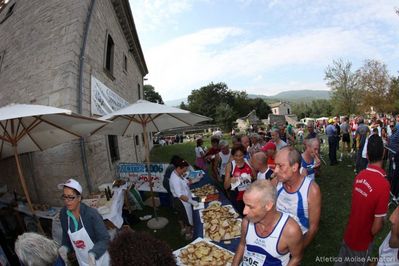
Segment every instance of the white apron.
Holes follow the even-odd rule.
[[[68,217],[68,234],[75,252],[78,262],[80,266],[88,266],[89,259],[88,252],[93,248],[94,244],[90,237],[85,229],[82,219],[80,218],[82,225],[81,229],[73,233],[70,230],[70,217]],[[103,256],[96,260],[96,266],[109,266],[110,259],[109,256],[108,251],[106,251]]]
[[[193,217],[192,206],[190,203],[180,200],[182,203],[185,209],[188,219],[189,222],[192,227],[193,225]],[[182,180],[183,183],[184,181],[184,189],[183,189],[185,193],[183,194],[187,196],[189,200],[192,200],[192,198],[190,189],[185,180]]]

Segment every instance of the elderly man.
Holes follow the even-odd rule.
[[[243,265],[256,265],[260,266],[267,265],[299,265],[303,252],[303,241],[300,229],[298,225],[288,214],[282,213],[276,210],[276,189],[268,180],[257,180],[248,188],[244,194],[244,201],[245,205],[244,212],[245,217],[242,222],[241,237],[240,242],[235,254],[232,265],[234,266]]]
[[[271,179],[273,172],[273,170],[272,169],[268,167],[267,158],[267,157],[264,152],[257,152],[252,156],[252,160],[251,164],[257,172],[257,180],[266,179]]]
[[[318,185],[310,178],[300,174],[301,156],[299,152],[293,147],[289,146],[284,148],[277,153],[275,161],[276,165],[274,172],[277,178],[273,179],[272,182],[277,185],[278,196],[277,201],[277,210],[287,213],[298,222],[303,234],[305,248],[310,244],[318,231],[321,211],[321,193]]]
[[[320,167],[320,161],[321,163],[319,156],[320,143],[319,139],[315,138],[311,138],[306,141],[305,146],[305,150],[302,154],[301,159],[301,171],[300,169],[301,174],[305,176],[309,176],[312,179],[316,178],[315,177],[315,169],[316,169]]]
[[[280,130],[278,129],[273,129],[271,132],[271,136],[272,140],[276,146],[276,150],[278,151],[282,148],[288,145],[287,144],[287,143],[280,138]]]
[[[305,139],[309,139],[318,137],[317,136],[317,133],[315,132],[314,123],[311,121],[310,120],[307,124],[308,134]]]

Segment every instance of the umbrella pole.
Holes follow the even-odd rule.
[[[39,232],[44,234],[44,231],[41,225],[40,221],[35,214],[32,204],[27,187],[24,176],[23,175],[19,159],[16,145],[13,145],[15,161],[16,161],[17,168],[21,184],[25,195],[28,202],[28,205],[33,216],[36,221],[38,226]]]
[[[146,127],[145,124],[142,124],[144,137],[145,153],[146,158],[147,170],[148,177],[150,188],[150,194],[151,196],[154,213],[154,217],[157,218],[157,215],[155,203],[155,199],[153,189],[152,177],[150,169],[150,162],[149,153],[150,153],[149,149],[149,145],[147,137]]]
[[[152,177],[150,169],[150,153],[148,140],[147,135],[146,127],[145,123],[142,123],[143,132],[144,136],[144,141],[146,152],[146,159],[147,167],[148,179],[150,183],[150,190],[152,201],[153,208],[154,212],[154,218],[149,220],[147,223],[148,227],[155,230],[164,228],[168,223],[167,219],[163,217],[158,217],[155,204],[155,199],[154,195]]]

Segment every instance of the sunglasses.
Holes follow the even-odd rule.
[[[77,196],[62,195],[61,194],[61,199],[65,201],[72,201],[74,200],[79,196],[75,195]]]

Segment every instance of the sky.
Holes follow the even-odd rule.
[[[282,91],[307,89],[314,90],[328,90],[324,77],[324,70],[336,59],[352,62],[354,70],[362,66],[366,59],[375,59],[385,62],[391,75],[398,75],[399,67],[399,16],[394,12],[399,6],[398,0],[283,0],[129,0],[140,41],[149,71],[145,84],[152,84],[166,101],[187,97],[193,89],[197,89],[210,83],[224,82],[231,90],[244,90],[250,94],[274,95]]]

